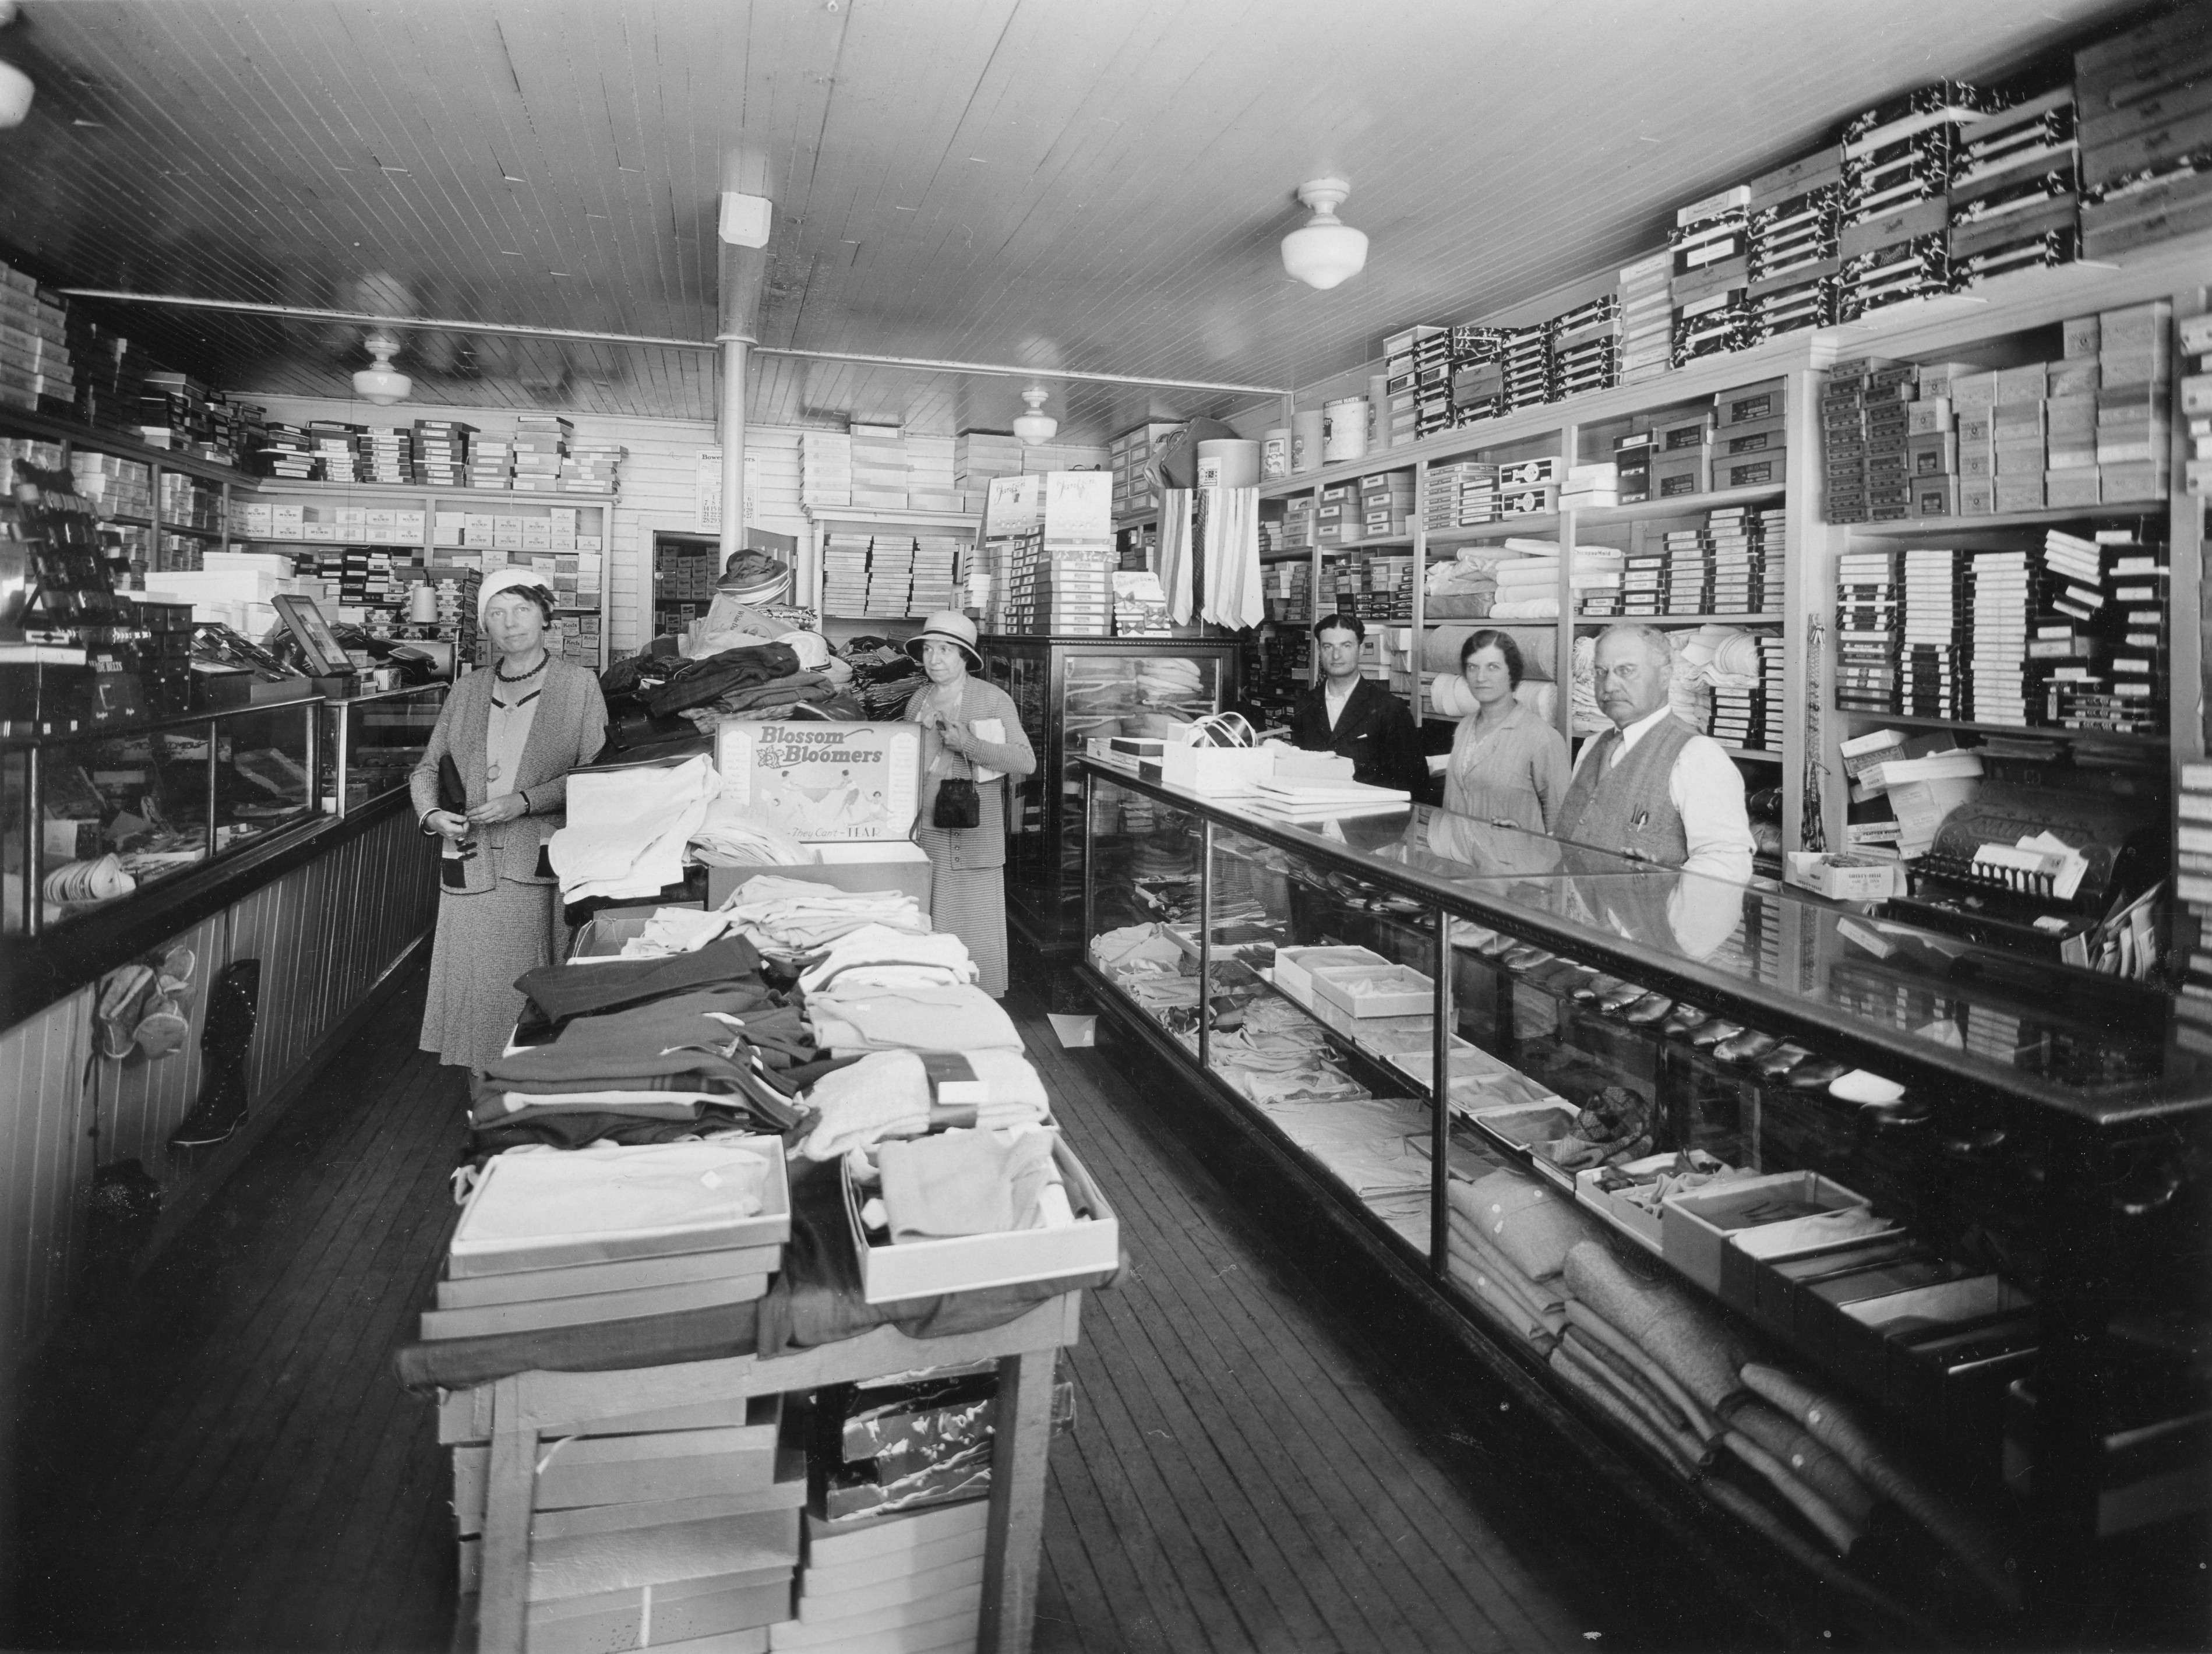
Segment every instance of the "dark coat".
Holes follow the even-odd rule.
[[[1357,781],[1406,791],[1418,800],[1424,795],[1428,775],[1419,732],[1407,703],[1381,682],[1363,678],[1357,684],[1334,731],[1329,725],[1323,684],[1316,684],[1299,696],[1291,718],[1292,742],[1303,750],[1332,752],[1352,759]]]

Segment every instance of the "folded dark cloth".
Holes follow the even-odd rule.
[[[471,1078],[471,1110],[516,1090],[548,1094],[568,1094],[603,1092],[653,1092],[675,1093],[735,1094],[738,1088],[735,1079],[718,1067],[717,1071],[684,1070],[662,1074],[641,1074],[580,1079],[538,1079],[525,1084],[495,1080],[480,1072]]]
[[[395,1367],[402,1385],[419,1395],[483,1383],[523,1371],[608,1371],[757,1354],[762,1359],[855,1337],[878,1325],[891,1324],[912,1337],[939,1337],[994,1328],[1067,1291],[1106,1287],[1120,1269],[879,1304],[865,1302],[844,1207],[840,1164],[794,1160],[790,1164],[793,1222],[781,1269],[763,1298],[750,1303],[558,1329],[406,1344],[395,1353]]]
[[[700,1070],[743,1080],[749,1072],[726,1056],[739,1033],[721,1018],[741,1018],[765,998],[765,989],[754,984],[696,990],[611,1012],[569,1019],[550,1042],[490,1061],[483,1071],[489,1079],[524,1089],[538,1079],[581,1079]]]
[[[788,677],[768,682],[745,685],[723,692],[712,704],[716,710],[736,713],[758,708],[826,701],[833,696],[836,690],[820,672],[799,672]]]
[[[664,684],[646,693],[643,698],[649,712],[657,719],[713,702],[727,693],[750,685],[793,676],[800,670],[799,658],[788,644],[772,642],[729,650],[691,662],[674,673]]]
[[[544,1025],[556,1025],[574,1016],[599,1013],[664,998],[679,992],[708,986],[730,986],[758,982],[760,958],[750,942],[740,935],[726,935],[692,952],[663,958],[610,960],[587,965],[548,964],[524,972],[512,985],[529,1000]],[[769,997],[763,986],[760,1002]]]

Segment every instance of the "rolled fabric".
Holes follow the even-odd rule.
[[[1829,1448],[1875,1493],[1894,1502],[1921,1527],[1950,1550],[1991,1599],[2016,1613],[2024,1606],[2015,1559],[2008,1556],[2002,1542],[1981,1522],[1954,1507],[1948,1499],[1902,1470],[1861,1422],[1835,1400],[1778,1369],[1752,1362],[1741,1369],[1745,1387],[1802,1425],[1815,1441]]]
[[[1601,1414],[1649,1449],[1654,1455],[1686,1477],[1692,1475],[1673,1445],[1604,1384],[1589,1373],[1574,1357],[1563,1353],[1564,1346],[1553,1348],[1547,1360],[1552,1370],[1570,1388]]]
[[[1665,1428],[1689,1434],[1689,1417],[1673,1400],[1654,1385],[1642,1371],[1622,1359],[1614,1348],[1592,1335],[1585,1328],[1570,1324],[1564,1335],[1577,1344],[1578,1350],[1605,1370]],[[1696,1451],[1702,1456],[1704,1444],[1698,1444]]]
[[[1456,623],[1425,628],[1421,648],[1422,670],[1456,675],[1460,671],[1460,652],[1468,635],[1486,628],[1477,623]],[[1504,626],[1500,628],[1511,636],[1522,654],[1525,682],[1553,682],[1555,677],[1557,628]]]
[[[1686,1417],[1692,1432],[1707,1444],[1717,1442],[1725,1427],[1693,1397],[1672,1374],[1656,1364],[1651,1357],[1585,1304],[1571,1301],[1565,1309],[1569,1324],[1586,1333],[1643,1375],[1656,1389],[1666,1396]]]
[[[1562,1338],[1559,1347],[1586,1373],[1607,1388],[1667,1444],[1672,1456],[1686,1474],[1693,1475],[1711,1461],[1711,1452],[1657,1401],[1656,1396],[1607,1360],[1597,1347],[1582,1339],[1571,1328]]]
[[[1642,1280],[1632,1275],[1602,1241],[1584,1241],[1571,1250],[1565,1264],[1568,1289],[1666,1367],[1707,1410],[1717,1414],[1746,1387],[1738,1373],[1747,1355],[1722,1319],[1669,1281]]]
[[[1805,1432],[1802,1428],[1758,1398],[1747,1398],[1730,1414],[1729,1427],[1753,1440],[1773,1456],[1859,1529],[1866,1527],[1879,1500],[1842,1461]]]
[[[1847,1555],[1863,1534],[1771,1455],[1741,1433],[1732,1430],[1723,1436],[1723,1444],[1747,1467],[1763,1477],[1827,1540],[1839,1555]]]

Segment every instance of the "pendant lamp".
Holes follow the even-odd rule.
[[[398,341],[381,331],[371,334],[363,343],[374,359],[372,367],[356,371],[351,377],[356,395],[376,405],[389,405],[405,399],[411,390],[411,379],[392,368],[391,359],[399,348]]]
[[[1341,179],[1328,178],[1306,181],[1297,188],[1298,199],[1315,214],[1306,225],[1284,237],[1280,249],[1284,267],[1290,275],[1320,290],[1332,289],[1361,271],[1367,257],[1368,236],[1338,220],[1334,211],[1349,195],[1350,185]]]
[[[1057,434],[1058,421],[1042,412],[1042,406],[1048,395],[1047,389],[1033,386],[1022,392],[1023,400],[1027,404],[1028,410],[1012,422],[1012,433],[1027,446],[1036,446],[1048,441]]]

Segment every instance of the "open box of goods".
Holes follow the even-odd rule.
[[[2033,1311],[2033,1298],[1999,1276],[1956,1260],[1923,1256],[1905,1256],[1800,1290],[1793,1323],[1792,1345],[1872,1400],[1887,1402],[1894,1353],[1901,1362],[1910,1346],[1929,1338]]]
[[[1661,1207],[1668,1195],[1705,1186],[1723,1178],[1748,1176],[1701,1151],[1689,1150],[1648,1156],[1621,1164],[1589,1168],[1575,1173],[1576,1201],[1594,1212],[1608,1225],[1656,1255],[1662,1251]]]
[[[1118,1219],[1092,1179],[1054,1129],[1036,1127],[1015,1134],[978,1129],[945,1131],[915,1139],[884,1140],[870,1156],[850,1152],[842,1163],[844,1199],[866,1300],[873,1304],[1114,1270],[1119,1256]]]
[[[2124,1356],[2112,1364],[2105,1377],[2105,1427],[2096,1444],[2097,1533],[2105,1537],[2207,1508],[2212,1502],[2212,1418],[2201,1379],[2166,1361]],[[2034,1493],[2039,1400],[2035,1378],[2023,1374],[2008,1381],[2002,1427],[2002,1470],[2008,1488],[2024,1499]]]
[[[994,1360],[864,1383],[829,1386],[815,1393],[812,1408],[811,1505],[829,1523],[849,1523],[857,1518],[927,1509],[988,1494],[998,1378]],[[1051,1418],[1054,1435],[1073,1428],[1075,1400],[1072,1379],[1057,1371],[1053,1387]],[[975,1557],[975,1578],[981,1582],[981,1554]]]
[[[1431,977],[1403,964],[1386,964],[1380,967],[1309,966],[1316,999],[1356,1019],[1408,1016],[1433,1009],[1435,988]]]
[[[1349,946],[1278,948],[1271,977],[1274,986],[1299,1003],[1311,1007],[1317,996],[1314,979],[1316,971],[1339,969],[1365,970],[1388,969],[1393,962],[1365,947]]]
[[[646,935],[649,927],[660,931],[684,921],[663,920],[657,927],[653,922],[663,911],[690,914],[703,923],[704,908],[697,904],[659,903],[610,909],[595,914],[572,934],[568,963],[574,964],[623,957],[625,946]]]
[[[1867,1207],[1866,1199],[1814,1172],[1794,1171],[1728,1182],[1674,1195],[1662,1205],[1662,1252],[1668,1263],[1717,1296],[1723,1290],[1724,1256],[1731,1239],[1741,1232],[1777,1224],[1790,1223],[1842,1208]]]

